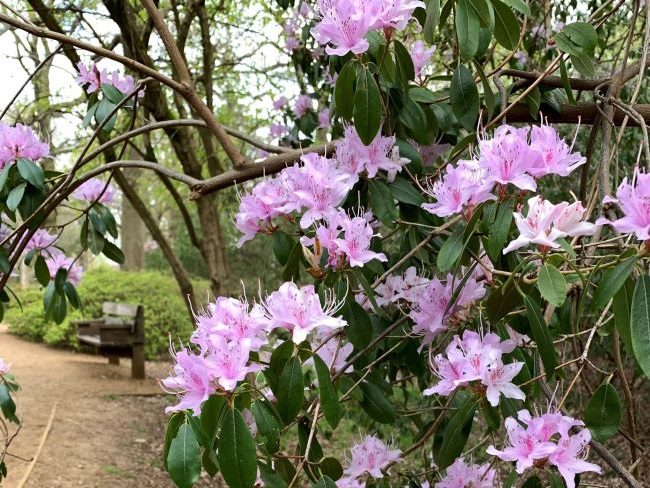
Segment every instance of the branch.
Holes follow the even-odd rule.
[[[569,104],[561,104],[559,112],[548,111],[548,113],[544,113],[544,117],[547,118],[549,123],[592,124],[597,121],[598,112],[597,103],[583,102],[575,105]],[[537,120],[531,116],[528,106],[523,104],[517,104],[511,108],[508,114],[508,122],[533,122]],[[633,106],[634,111],[640,115],[646,123],[650,123],[650,104],[638,104]],[[618,108],[614,111],[612,122],[616,125],[622,125],[626,115],[625,111]],[[631,126],[638,126],[639,124],[637,120],[632,119],[627,124]]]

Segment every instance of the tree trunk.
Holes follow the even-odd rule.
[[[126,271],[130,271],[141,270],[144,265],[144,238],[145,240],[144,224],[140,216],[127,197],[122,199],[121,218],[121,238],[122,250],[125,256],[125,260],[121,268]],[[137,180],[142,170],[134,168],[129,168],[122,171],[125,179],[131,187],[137,190]]]

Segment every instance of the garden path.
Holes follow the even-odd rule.
[[[125,487],[150,487],[165,488],[174,486],[161,467],[165,422],[164,407],[169,399],[161,395],[156,379],[167,373],[170,367],[169,363],[147,363],[147,380],[130,380],[130,360],[123,360],[120,366],[110,365],[102,357],[51,348],[24,340],[8,333],[6,326],[0,326],[0,356],[12,364],[12,370],[22,388],[18,396],[19,410],[24,421],[23,428],[11,447],[10,453],[29,460],[35,455],[55,404],[54,420],[41,452],[23,488],[87,487],[92,488]],[[9,476],[1,485],[5,488],[18,488],[30,464],[15,457],[7,457]]]

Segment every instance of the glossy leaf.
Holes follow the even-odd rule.
[[[43,170],[41,167],[30,160],[22,158],[17,160],[17,165],[19,173],[23,179],[27,181],[37,188],[43,188],[44,180],[45,178]]]
[[[167,457],[167,469],[174,483],[180,488],[190,488],[199,478],[201,470],[201,455],[199,443],[191,426],[187,423],[183,423],[179,427],[177,432],[170,445]]]
[[[560,306],[564,301],[566,297],[566,282],[563,276],[557,268],[551,264],[547,263],[539,269],[537,286],[543,298],[553,305],[556,306]]]
[[[450,89],[450,100],[453,113],[464,128],[468,130],[473,130],[477,119],[480,105],[479,94],[471,72],[463,65],[459,65],[452,78]]]
[[[365,68],[360,70],[357,76],[356,88],[354,98],[354,106],[353,115],[355,128],[360,138],[364,144],[369,145],[373,140],[379,131],[381,124],[382,109],[380,96],[378,87],[373,75],[369,69]]]
[[[634,354],[642,370],[646,376],[650,378],[650,276],[645,275],[638,279],[636,285],[632,301],[631,314],[631,341]]]
[[[615,435],[620,427],[622,415],[622,405],[618,394],[615,388],[609,382],[599,386],[595,392],[587,405],[584,418],[585,425],[588,427],[594,439],[600,442],[604,442]]]
[[[524,296],[523,299],[526,307],[528,319],[530,323],[532,337],[535,341],[546,372],[549,378],[553,375],[557,364],[555,347],[548,327],[537,304],[528,296]]]
[[[494,34],[497,42],[507,49],[513,50],[518,46],[521,29],[519,22],[511,9],[499,0],[491,0],[494,9],[495,21],[495,27]]]
[[[597,286],[594,291],[591,303],[591,308],[595,311],[606,306],[610,299],[618,292],[632,272],[637,260],[637,256],[631,256],[616,266],[604,272],[602,278],[597,282]]]
[[[330,426],[335,429],[342,417],[342,409],[339,401],[338,394],[332,382],[329,366],[322,360],[318,354],[314,354],[313,358],[318,380],[318,388],[319,388],[321,404],[325,418]]]
[[[441,4],[440,0],[427,0],[426,5],[426,18],[425,23],[423,28],[423,32],[425,40],[431,45],[434,41],[434,33],[439,21],[440,17],[440,10]]]
[[[451,465],[462,453],[470,433],[477,404],[476,399],[472,396],[468,396],[456,411],[452,415],[444,431],[443,436],[442,444],[435,459],[437,465],[440,469],[444,469]]]
[[[297,357],[293,356],[287,362],[284,367],[279,379],[277,399],[278,403],[277,407],[281,417],[287,423],[293,420],[301,409],[303,401],[304,391],[304,379],[300,361]]]
[[[365,381],[360,384],[363,395],[363,399],[361,402],[361,406],[366,413],[374,420],[380,423],[391,424],[395,422],[395,415],[391,404],[386,397],[383,391],[377,386],[371,383]]]
[[[384,183],[375,179],[368,180],[368,198],[374,214],[384,225],[392,227],[399,214],[390,188]]]
[[[480,20],[476,12],[471,6],[471,0],[457,0],[455,17],[456,33],[458,40],[458,45],[461,57],[467,60],[475,56],[478,50],[480,31]]]
[[[230,488],[253,488],[257,475],[257,463],[255,442],[247,425],[240,411],[231,407],[224,412],[219,435],[219,447],[217,457],[223,478]]]
[[[335,98],[336,110],[345,120],[349,121],[352,119],[354,107],[354,87],[356,76],[356,71],[354,62],[350,61],[342,69],[336,81],[334,94]]]

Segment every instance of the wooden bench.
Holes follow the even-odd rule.
[[[103,318],[73,322],[77,328],[77,338],[80,343],[94,347],[104,356],[108,357],[110,364],[119,364],[119,357],[130,357],[132,361],[132,379],[145,379],[144,342],[144,310],[142,306],[119,303],[103,302],[102,307]]]

